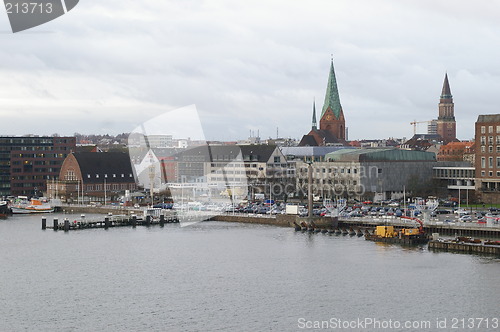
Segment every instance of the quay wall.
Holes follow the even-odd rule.
[[[241,215],[219,215],[211,218],[211,220],[217,221],[246,223],[271,225],[283,227],[294,227],[294,221],[298,224],[304,221],[307,222],[310,220],[307,218],[302,218],[295,215],[279,215],[266,217],[262,216],[254,215],[247,216]],[[334,227],[334,222],[331,218],[326,218],[316,217],[311,220],[319,227]]]

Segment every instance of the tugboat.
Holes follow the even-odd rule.
[[[367,240],[379,242],[394,243],[409,245],[425,244],[429,241],[429,237],[425,233],[423,229],[423,222],[416,218],[402,216],[401,218],[413,220],[419,223],[421,227],[415,228],[404,228],[398,231],[394,229],[394,226],[377,226],[374,234],[365,234],[365,239]]]

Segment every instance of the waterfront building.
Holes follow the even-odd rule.
[[[475,199],[475,180],[476,176],[475,167],[470,163],[466,161],[449,161],[441,162],[443,161],[437,163],[435,167],[433,167],[433,179],[437,181],[437,187],[442,189],[442,196],[452,196],[465,201],[468,203]]]
[[[432,169],[436,164],[436,157],[434,153],[390,148],[358,149],[342,149],[327,154],[324,162],[312,163],[313,178],[315,194],[321,197],[328,198],[339,196],[351,198],[377,200],[402,198],[404,186],[407,192],[411,192],[413,188],[432,179]],[[308,174],[308,164],[303,162],[297,162],[297,186],[299,191],[307,188]]]
[[[6,196],[10,195],[17,196],[21,195],[26,196],[41,196],[46,190],[46,180],[57,179],[63,161],[69,153],[75,150],[76,146],[76,141],[74,137],[19,136],[13,136],[11,137],[0,137],[0,196]]]
[[[219,197],[221,193],[227,192],[228,188],[238,188],[241,197],[253,196],[253,193],[262,192],[268,197],[272,183],[284,183],[288,181],[294,184],[295,169],[294,164],[289,162],[277,146],[273,145],[207,145],[188,149],[173,156],[161,159],[162,180],[172,191],[174,195],[179,195],[180,189],[187,189],[194,195],[198,196]]]
[[[444,144],[457,140],[456,137],[456,123],[454,113],[454,109],[453,96],[452,96],[447,74],[445,74],[439,105],[438,107],[439,111],[439,115],[437,121],[437,134],[441,136]]]
[[[319,130],[317,125],[315,101],[313,104],[312,127],[309,133],[303,136],[298,146],[314,146],[337,145],[346,145],[346,130],[344,113],[340,101],[334,68],[332,58],[329,74],[327,87],[324,104],[320,115]]]
[[[476,141],[475,154],[476,184],[477,193],[479,199],[486,203],[500,203],[500,114],[494,114],[490,115],[479,115],[475,125],[475,143]]]
[[[69,154],[64,161],[61,168],[58,181],[47,181],[49,197],[56,197],[68,202],[83,202],[87,203],[91,201],[104,203],[115,201],[127,191],[135,191],[137,187],[128,153],[114,152],[104,152],[100,153],[90,152],[78,152]]]

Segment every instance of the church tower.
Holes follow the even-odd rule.
[[[313,107],[312,124],[312,131],[317,130],[317,123],[316,116],[315,101],[313,103]]]
[[[333,60],[332,58],[330,69],[324,105],[322,111],[320,119],[320,129],[328,132],[338,139],[345,140],[345,120],[342,108],[340,102],[336,79],[333,64]]]
[[[439,115],[437,121],[437,132],[442,138],[444,144],[457,140],[456,137],[456,123],[454,113],[454,108],[453,97],[450,88],[448,78],[446,73],[445,76],[443,86],[439,104]]]

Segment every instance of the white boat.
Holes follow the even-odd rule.
[[[11,210],[13,214],[21,214],[44,213],[50,213],[54,212],[54,208],[50,204],[39,199],[34,198],[29,201],[25,200],[20,201],[18,200],[11,206]]]

